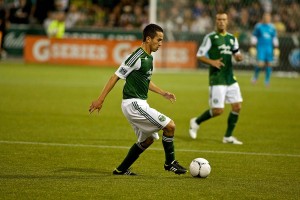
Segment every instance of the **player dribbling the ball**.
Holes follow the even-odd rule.
[[[106,97],[120,79],[126,79],[126,80],[123,90],[123,98],[121,106],[123,113],[133,128],[137,138],[137,142],[133,144],[124,160],[113,172],[114,175],[136,175],[135,173],[131,172],[129,168],[148,147],[154,142],[154,138],[158,137],[157,133],[159,130],[163,130],[162,142],[165,154],[165,162],[164,166],[165,170],[174,172],[176,174],[184,174],[188,171],[178,163],[175,159],[174,144],[173,144],[175,128],[175,123],[169,117],[150,107],[147,102],[148,94],[148,90],[158,94],[172,102],[176,100],[175,95],[169,92],[163,90],[154,84],[151,80],[153,69],[153,57],[150,53],[157,51],[161,45],[164,37],[163,30],[161,27],[155,24],[148,24],[143,31],[143,41],[142,45],[126,58],[104,87],[98,99],[92,102],[88,111],[91,113],[96,110],[100,111]]]

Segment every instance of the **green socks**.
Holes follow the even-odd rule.
[[[225,137],[229,137],[231,136],[237,122],[238,121],[239,113],[231,112],[230,113],[228,117],[227,124],[227,129],[225,135]]]
[[[118,171],[124,171],[128,169],[138,158],[141,153],[145,150],[140,144],[135,143],[130,149],[127,155],[123,161],[117,168]]]
[[[138,158],[141,153],[145,150],[139,143],[135,143],[130,149],[127,155],[123,161],[117,168],[118,171],[124,171],[128,169]],[[171,162],[175,160],[174,145],[173,143],[174,137],[171,137],[163,136],[162,143],[165,151],[166,163],[166,164],[170,164]]]
[[[197,116],[196,122],[198,125],[204,121],[205,121],[211,118],[212,116],[211,110],[210,109],[206,111],[203,113],[203,114],[198,117]]]
[[[174,137],[168,137],[163,135],[162,138],[162,143],[164,148],[166,161],[165,160],[165,164],[170,165],[168,164],[172,164],[170,163],[175,160],[174,144],[173,143]]]
[[[228,115],[227,125],[227,129],[225,135],[225,137],[230,137],[232,134],[234,129],[237,122],[238,121],[239,113],[234,112],[230,112],[229,117]],[[198,125],[203,122],[213,117],[211,111],[212,110],[208,110],[203,113],[203,114],[198,117],[197,116],[196,122]]]
[[[139,143],[135,143],[130,149],[127,155],[123,161],[117,168],[118,171],[124,171],[128,169],[138,158],[141,153],[145,150]],[[166,163],[166,164],[170,164],[171,162],[175,160],[174,148],[174,144],[173,143],[174,137],[171,137],[163,136],[162,143],[165,151]]]

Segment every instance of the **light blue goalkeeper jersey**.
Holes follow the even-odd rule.
[[[255,37],[257,41],[256,43],[257,53],[257,57],[258,61],[269,62],[273,61],[273,54],[274,46],[278,46],[278,40],[276,30],[274,26],[272,24],[258,23],[255,27],[253,32],[253,36]]]
[[[271,24],[268,24],[260,23],[256,25],[254,29],[253,34],[257,39],[257,46],[258,48],[262,47],[269,47],[273,48],[273,42],[274,38],[277,38],[277,35],[275,27]]]

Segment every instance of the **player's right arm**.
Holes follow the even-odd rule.
[[[252,34],[250,44],[249,53],[252,57],[256,57],[257,53],[256,47],[255,47],[257,43],[257,38],[254,34],[253,36]]]
[[[215,60],[213,60],[207,57],[207,53],[211,47],[211,41],[209,35],[206,35],[201,45],[198,50],[197,55],[198,60],[211,66],[215,67],[219,69],[223,66],[224,66],[224,63],[222,62],[222,58]]]
[[[257,39],[259,32],[258,30],[260,25],[258,24],[256,24],[252,33],[250,40],[250,44],[249,53],[252,57],[256,57],[257,53],[256,47],[258,39]]]
[[[89,112],[91,113],[96,110],[99,112],[102,107],[103,104],[105,99],[108,94],[113,88],[117,82],[120,78],[115,74],[113,74],[106,84],[97,100],[93,101],[91,105],[90,104]]]
[[[119,79],[126,79],[127,76],[134,70],[139,69],[141,65],[141,61],[138,57],[136,58],[137,60],[133,62],[132,59],[134,59],[136,57],[130,58],[130,55],[126,57],[126,58],[119,67],[115,73],[111,77],[103,89],[98,99],[92,102],[93,103],[90,106],[89,111],[91,114],[94,110],[98,110],[98,113],[102,107],[103,104],[105,99],[108,94],[113,88]],[[131,65],[127,65],[129,64],[125,62],[129,62],[134,64]]]

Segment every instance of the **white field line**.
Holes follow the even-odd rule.
[[[31,145],[36,145],[51,146],[55,146],[74,147],[95,148],[99,148],[118,149],[128,149],[131,147],[121,146],[117,146],[99,145],[95,145],[75,144],[53,143],[37,142],[15,141],[6,141],[0,140],[0,144],[12,144]],[[226,151],[222,151],[202,150],[182,149],[176,149],[176,152],[194,152],[207,153],[224,154],[228,154],[247,155],[264,156],[283,157],[299,157],[300,159],[300,155],[294,154],[281,154],[265,153],[245,152]],[[149,150],[163,151],[163,149],[161,148],[151,148],[150,146]]]

